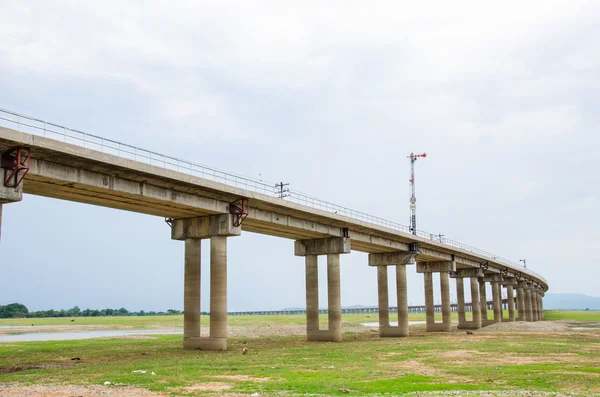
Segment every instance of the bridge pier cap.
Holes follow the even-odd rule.
[[[481,278],[485,275],[481,269],[458,269],[460,270],[450,272],[449,274],[450,278]]]
[[[0,205],[14,202],[18,202],[22,200],[23,194],[22,185],[16,188],[10,187],[6,187],[2,184],[0,184]]]
[[[241,235],[241,226],[234,226],[233,221],[233,215],[229,214],[220,214],[201,217],[178,219],[173,220],[171,231],[171,238],[174,240],[199,239],[204,239],[216,236],[221,236],[228,237]]]
[[[417,262],[417,273],[435,273],[456,272],[456,263],[455,259],[450,261],[445,261],[423,262]]]
[[[368,257],[369,266],[383,266],[406,265],[411,265],[416,263],[415,257],[417,253],[405,252],[389,252],[387,253],[370,253]]]
[[[351,240],[347,237],[334,237],[330,238],[305,240],[295,240],[294,252],[295,256],[323,255],[336,254],[346,254],[351,252]]]

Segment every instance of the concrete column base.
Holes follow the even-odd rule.
[[[480,329],[481,327],[479,323],[480,322],[470,321],[465,321],[457,327],[458,329],[465,330],[473,330]]]
[[[436,322],[437,323],[427,325],[426,330],[428,332],[449,332],[446,325],[445,324]]]
[[[227,338],[201,337],[199,338],[184,338],[184,344],[183,342],[184,349],[191,350],[218,350],[223,351],[227,350]]]
[[[404,337],[408,336],[407,332],[403,329],[401,327],[395,326],[391,326],[387,325],[389,326],[380,326],[379,329],[379,336],[382,337]]]
[[[312,330],[307,332],[307,341],[332,342],[342,342],[342,334],[341,330]]]

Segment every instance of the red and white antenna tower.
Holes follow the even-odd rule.
[[[426,157],[426,153],[420,154],[416,154],[412,153],[407,157],[410,159],[411,173],[411,177],[410,181],[412,194],[410,200],[410,208],[411,212],[410,227],[410,231],[415,235],[417,234],[416,217],[416,207],[415,184],[415,175],[414,166],[417,159],[421,157],[424,158]]]

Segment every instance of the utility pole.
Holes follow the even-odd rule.
[[[407,157],[410,159],[411,173],[411,177],[410,181],[411,185],[411,190],[412,194],[410,200],[410,208],[411,212],[410,225],[410,230],[414,236],[417,234],[416,217],[416,206],[415,183],[415,174],[414,167],[415,163],[419,157],[426,158],[426,153],[420,154],[416,154],[412,153]]]
[[[521,259],[518,261],[523,262],[524,266],[523,264],[524,268],[527,268],[527,263],[526,265],[527,260],[525,259]]]
[[[286,187],[289,186],[289,183],[285,183],[281,182],[277,184],[275,184],[275,188],[278,189],[277,192],[278,198],[283,199],[290,196],[289,192],[289,188]]]

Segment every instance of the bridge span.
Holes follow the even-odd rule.
[[[227,239],[241,235],[242,230],[295,240],[294,255],[305,257],[307,339],[315,341],[341,341],[340,256],[354,250],[368,253],[368,265],[377,268],[378,290],[379,333],[381,337],[408,337],[408,314],[406,266],[414,265],[424,275],[426,324],[427,331],[449,332],[451,328],[450,278],[456,278],[459,329],[473,329],[503,321],[543,321],[543,297],[549,286],[542,276],[513,262],[479,249],[422,231],[412,234],[406,226],[314,198],[292,190],[288,197],[280,198],[275,187],[247,178],[160,154],[12,112],[0,110],[0,148],[3,182],[0,186],[0,228],[3,204],[20,201],[24,193],[102,206],[163,217],[171,226],[171,239],[184,241],[184,348],[225,350],[227,345]],[[210,239],[210,336],[200,336],[200,243],[201,239]],[[320,254],[327,256],[327,276],[329,329],[321,329],[319,323],[317,258]],[[387,274],[389,266],[395,268],[396,275],[398,326],[390,326]],[[442,322],[434,322],[433,273],[440,274]],[[467,322],[465,312],[464,279],[469,281],[474,309]],[[486,288],[487,282],[492,285],[493,318],[488,318]],[[502,288],[507,290],[508,319],[502,319]]]

